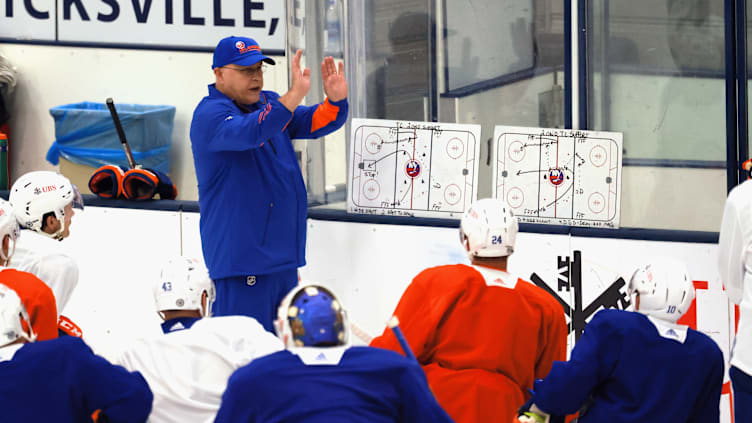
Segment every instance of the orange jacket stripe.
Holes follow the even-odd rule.
[[[324,127],[330,123],[336,120],[339,111],[339,107],[332,105],[327,98],[325,101],[318,106],[312,117],[311,132],[314,132]]]

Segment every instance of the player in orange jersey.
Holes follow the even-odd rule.
[[[404,293],[394,313],[398,317],[405,336],[427,376],[430,386],[439,402],[456,422],[512,421],[520,407],[528,397],[534,381],[547,375],[554,360],[565,360],[567,327],[563,307],[542,289],[507,272],[507,259],[513,253],[518,224],[509,207],[499,199],[483,199],[474,203],[461,219],[460,239],[472,262],[470,266],[459,264],[428,268],[415,277]],[[371,345],[401,352],[400,345],[389,329],[372,341]]]

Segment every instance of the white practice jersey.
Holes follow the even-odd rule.
[[[11,259],[9,267],[28,272],[36,276],[51,288],[55,296],[58,314],[62,314],[79,279],[79,270],[76,261],[69,255],[65,253],[65,241],[59,241],[30,230],[22,230],[16,245],[15,252]]]
[[[133,342],[122,353],[116,363],[131,371],[139,371],[147,381],[154,395],[154,400],[149,422],[155,423],[170,422],[213,422],[230,376],[235,370],[247,364],[254,359],[283,349],[283,344],[277,337],[266,331],[255,319],[244,316],[224,316],[198,320],[191,328]]]
[[[747,181],[732,189],[726,202],[719,238],[719,272],[728,296],[732,301],[740,306],[740,317],[738,329],[732,353],[731,364],[747,374],[752,375],[752,181]]]

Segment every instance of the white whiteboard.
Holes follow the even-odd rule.
[[[353,119],[351,127],[348,190],[348,212],[356,213],[451,218],[459,218],[475,199],[477,195],[480,125],[472,125],[364,119]]]
[[[618,228],[621,204],[622,133],[523,127],[495,126],[493,142],[493,197],[505,199],[521,222],[565,225],[572,226]]]

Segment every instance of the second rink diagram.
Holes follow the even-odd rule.
[[[493,172],[494,178],[493,195],[506,201],[521,222],[555,224],[574,226],[619,228],[622,155],[622,133],[575,130],[496,126],[493,141]]]
[[[351,132],[348,189],[348,211],[357,213],[447,218],[457,218],[468,208],[477,195],[477,171],[480,151],[479,146],[480,126],[456,124],[365,119],[353,119]]]

